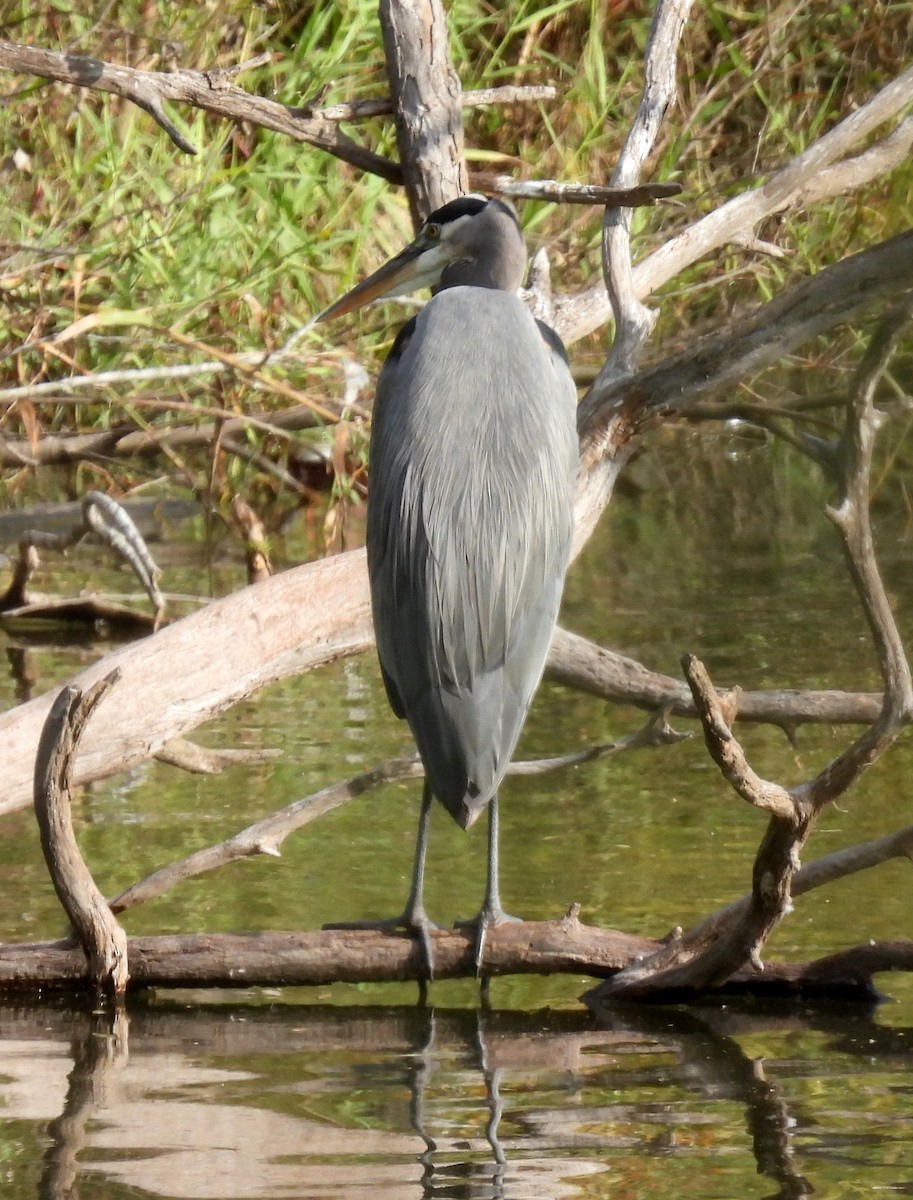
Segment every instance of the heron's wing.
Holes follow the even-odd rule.
[[[394,710],[409,720],[435,793],[455,815],[486,804],[506,769],[544,665],[558,609],[572,531],[572,498],[577,459],[574,388],[566,365],[552,353],[521,303],[508,293],[456,287],[443,292],[428,305],[388,359],[378,383],[371,446],[368,546],[375,628],[384,677]]]

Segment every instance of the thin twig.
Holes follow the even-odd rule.
[[[109,903],[116,913],[158,897],[175,885],[243,858],[258,854],[279,857],[281,843],[293,832],[358,796],[392,782],[423,778],[423,767],[417,756],[392,760],[350,779],[333,784],[254,823],[224,841],[196,852],[182,860],[160,869],[127,889]],[[678,741],[685,737],[670,728],[664,714],[660,713],[650,719],[642,730],[614,741],[566,755],[536,761],[511,763],[509,775],[536,775],[583,764],[608,755],[655,747]]]

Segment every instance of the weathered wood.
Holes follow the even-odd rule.
[[[608,205],[628,207],[652,206],[665,199],[680,195],[684,188],[678,183],[649,183],[626,187],[619,187],[536,179],[515,179],[510,176],[493,172],[471,171],[470,180],[473,189],[505,196],[514,199],[532,199],[565,204],[586,205]]]
[[[469,190],[464,158],[460,83],[450,57],[445,12],[442,0],[381,0],[380,13],[388,78],[393,106],[399,152],[412,219],[416,229],[430,212]]]
[[[186,154],[197,152],[164,114],[164,102],[187,103],[197,108],[234,120],[246,120],[322,149],[360,169],[379,175],[392,183],[402,183],[402,173],[399,165],[362,147],[344,134],[331,122],[311,117],[307,112],[243,90],[230,82],[232,72],[220,69],[205,70],[144,71],[84,56],[62,53],[0,40],[0,69],[43,77],[124,97],[145,110]]]
[[[365,930],[305,932],[274,932],[145,937],[130,937],[126,945],[132,972],[127,993],[148,987],[203,987],[236,988],[328,985],[338,981],[399,982],[419,979],[425,963],[413,939],[404,933]],[[517,923],[492,930],[486,942],[486,967],[492,975],[566,973],[603,979],[660,948],[659,941],[579,924],[572,916],[558,921]],[[766,963],[764,971],[742,970],[714,991],[719,995],[796,996],[870,1000],[879,997],[872,978],[876,973],[913,970],[913,941],[895,941],[862,945],[807,963]],[[91,986],[85,952],[71,941],[0,945],[0,993],[34,995],[53,991],[80,992]],[[463,931],[436,931],[432,934],[437,978],[474,977],[474,938]],[[601,984],[583,997],[593,1007],[600,1006]]]
[[[420,979],[426,965],[415,939],[405,933],[371,930],[323,930],[311,932],[275,932],[147,937],[130,937],[127,944],[131,987],[230,987],[324,985],[335,982],[389,982]],[[486,941],[485,964],[490,974],[548,974],[560,972],[603,976],[656,945],[651,940],[580,924],[573,914],[559,921],[509,924],[492,931]],[[90,983],[84,951],[70,942],[0,946],[0,990],[78,989]],[[441,930],[432,933],[436,978],[474,977],[474,934]]]
[[[73,761],[76,747],[87,722],[104,695],[116,681],[113,675],[101,680],[84,694],[73,688],[64,688],[54,702],[42,732],[35,765],[34,802],[43,853],[54,888],[82,946],[87,959],[90,979],[97,996],[107,994],[118,998],[125,992],[129,976],[125,934],[96,884],[79,850],[71,818],[70,793]]]
[[[86,732],[76,760],[73,783],[77,785],[121,771],[157,753],[164,746],[267,684],[371,646],[372,639],[364,553],[358,550],[287,572],[217,601],[164,628],[143,642],[118,648],[79,674],[72,682],[83,691],[116,667],[121,673],[120,681],[100,707],[106,719],[93,722]],[[20,807],[31,798],[31,773],[40,731],[57,689],[0,715],[0,743],[4,748],[0,813]]]

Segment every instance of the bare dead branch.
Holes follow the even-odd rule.
[[[664,709],[674,716],[694,717],[698,714],[688,686],[670,676],[652,671],[636,661],[599,646],[567,630],[558,628],[554,637],[546,674],[551,680],[606,700],[633,705],[649,711]],[[882,702],[881,694],[834,691],[773,690],[764,692],[739,692],[738,722],[758,722],[778,725],[792,735],[797,727],[806,723],[847,724],[870,724],[877,718]]]
[[[718,695],[703,664],[694,655],[686,655],[682,660],[682,665],[701,720],[708,750],[727,781],[740,796],[751,804],[787,821],[792,821],[795,815],[794,804],[787,789],[761,779],[748,764],[744,751],[729,727],[729,718],[723,714],[723,701]],[[739,701],[736,695],[734,709]]]
[[[679,183],[650,183],[627,187],[616,187],[546,180],[518,180],[508,175],[473,170],[470,174],[470,184],[473,190],[506,196],[513,199],[534,199],[568,204],[609,205],[621,207],[649,207],[680,194],[683,189]]]
[[[84,527],[102,540],[129,565],[143,586],[154,610],[154,629],[158,627],[164,614],[165,600],[157,586],[161,572],[153,559],[144,539],[129,514],[116,500],[99,491],[92,490],[85,493],[81,505]]]
[[[467,90],[461,92],[461,107],[466,108],[524,103],[535,103],[555,99],[558,93],[556,87],[549,85],[505,85],[485,89]],[[308,114],[315,119],[327,122],[359,121],[393,113],[393,103],[389,96],[374,99],[346,102],[314,109]]]
[[[107,994],[116,997],[123,995],[129,979],[126,936],[107,905],[80,853],[73,828],[70,809],[73,759],[80,737],[92,713],[117,680],[117,673],[113,672],[84,693],[74,688],[63,688],[51,709],[39,742],[35,770],[34,802],[43,852],[56,893],[81,943],[88,961],[90,977],[98,995]]]
[[[870,137],[877,129],[913,104],[913,66],[884,87],[867,102],[760,185],[723,204],[645,257],[631,272],[635,295],[642,300],[689,266],[742,233],[752,230],[766,217],[789,208],[799,208],[864,185],[880,175],[884,162],[903,161],[902,146],[910,135],[908,128],[888,134],[887,157],[872,153],[873,147],[846,163],[844,172],[838,169],[837,162]],[[594,331],[611,317],[611,308],[603,287],[596,286],[581,294],[556,300],[556,329],[568,345]]]
[[[908,826],[885,837],[830,853],[801,866],[792,877],[791,893],[794,898],[863,870],[869,869],[896,858],[905,858],[913,862],[913,826]],[[743,919],[751,899],[750,894],[733,901],[706,917],[688,935],[706,940],[734,921]]]
[[[217,427],[212,421],[201,422],[194,419],[191,405],[181,400],[167,401],[149,397],[129,399],[129,406],[140,413],[149,404],[154,412],[170,411],[187,415],[194,423],[177,423],[158,428],[149,426],[137,428],[136,423],[127,422],[105,431],[45,434],[34,447],[27,441],[7,441],[0,438],[0,467],[52,465],[99,457],[108,458],[116,457],[147,456],[170,450],[185,450],[210,446],[216,437]],[[227,415],[220,425],[222,436],[232,438],[249,428],[270,428],[270,436],[291,443],[295,432],[316,427],[317,421],[310,409],[297,406],[277,413],[253,413],[249,416]],[[63,396],[43,396],[33,402],[52,406],[73,403],[71,398]]]
[[[395,185],[404,181],[399,165],[360,146],[337,129],[333,122],[310,117],[295,109],[245,91],[228,82],[224,70],[177,70],[166,72],[143,71],[91,58],[51,51],[0,40],[0,69],[51,79],[64,83],[121,96],[147,111],[183,152],[194,154],[195,150],[164,112],[164,103],[185,103],[208,112],[237,121],[248,121],[326,151],[360,169],[378,175]]]
[[[700,339],[685,350],[630,377],[620,379],[606,389],[592,389],[582,401],[579,422],[582,439],[598,439],[600,422],[635,396],[643,418],[670,411],[687,412],[690,401],[755,374],[807,340],[839,324],[860,316],[869,308],[913,287],[913,233],[908,232],[851,256],[788,289],[785,293],[716,333]]]
[[[281,757],[283,753],[279,749],[248,747],[208,747],[199,745],[183,738],[176,738],[162,746],[155,756],[158,761],[196,774],[216,775],[232,766],[270,761]]]
[[[280,857],[279,847],[290,834],[352,799],[389,783],[409,779],[424,778],[423,766],[416,755],[391,760],[345,781],[333,784],[254,823],[229,838],[158,870],[121,893],[110,902],[112,911],[117,913],[159,897],[178,884],[243,858],[263,854]],[[614,754],[675,743],[685,737],[670,728],[663,714],[656,714],[641,730],[620,739],[554,758],[513,762],[507,774],[528,776],[564,769]],[[189,743],[180,741],[181,755]],[[176,765],[185,766],[180,760]]]
[[[632,188],[638,186],[643,167],[651,151],[667,110],[675,96],[677,51],[693,0],[659,0],[655,9],[644,65],[645,82],[642,97],[611,180],[613,187]],[[656,318],[638,299],[633,283],[630,238],[631,213],[629,209],[615,205],[607,209],[604,217],[602,250],[603,274],[615,322],[615,335],[610,352],[597,378],[596,387],[603,387],[620,375],[627,374],[635,368]]]
[[[875,723],[807,785],[801,795],[817,811],[843,793],[873,761],[887,749],[913,717],[913,681],[903,645],[877,563],[869,510],[869,485],[873,447],[879,422],[874,406],[875,388],[913,316],[913,289],[880,324],[859,367],[847,411],[847,421],[841,444],[841,456],[845,469],[840,503],[826,512],[841,534],[847,564],[871,631],[884,684],[883,708]]]

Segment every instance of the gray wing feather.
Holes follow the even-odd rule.
[[[575,423],[576,394],[566,365],[549,349],[521,301],[507,292],[455,287],[439,293],[419,315],[400,356],[387,362],[378,381],[371,442],[368,554],[376,637],[384,678],[394,711],[409,721],[435,794],[462,824],[467,824],[492,797],[507,767],[543,669],[556,620],[571,541],[578,446]]]

